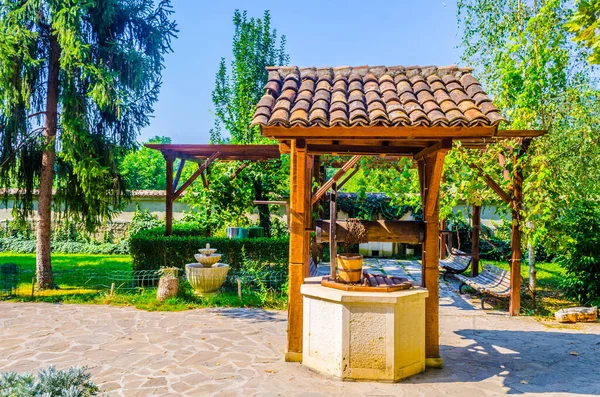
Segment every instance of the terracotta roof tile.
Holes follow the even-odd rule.
[[[326,127],[337,126],[377,125],[392,126],[495,126],[504,120],[469,68],[424,66],[402,67],[370,66],[325,68],[300,68],[292,67],[269,67],[265,94],[258,103],[252,125],[292,127],[298,125],[306,127],[316,125]]]

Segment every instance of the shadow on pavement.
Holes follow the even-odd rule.
[[[455,332],[462,338],[463,347],[441,346],[441,353],[444,360],[444,370],[430,370],[411,379],[411,383],[477,382],[494,377],[500,377],[509,394],[536,393],[567,393],[600,395],[600,335],[559,332],[493,330],[483,330],[464,329]],[[600,324],[589,324],[593,329],[600,329]]]

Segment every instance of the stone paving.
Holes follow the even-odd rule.
[[[286,313],[249,309],[206,309],[172,313],[146,312],[127,307],[30,303],[0,303],[0,371],[34,371],[52,364],[62,369],[72,365],[87,365],[94,379],[109,396],[461,396],[490,396],[509,394],[555,396],[570,395],[600,395],[600,323],[568,325],[540,322],[528,317],[511,318],[499,312],[478,310],[473,302],[456,294],[454,284],[441,282],[440,339],[445,368],[441,370],[430,370],[397,384],[365,382],[343,382],[314,373],[297,364],[282,361],[285,344]],[[420,275],[418,262],[372,261],[368,264],[375,270],[408,275],[417,281]]]

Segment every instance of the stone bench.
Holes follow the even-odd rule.
[[[510,296],[510,272],[489,264],[485,264],[482,272],[478,276],[471,278],[461,275],[457,275],[456,278],[460,280],[461,284],[458,292],[463,293],[462,289],[464,286],[468,286],[476,290],[483,295],[480,302],[483,310],[485,301],[488,295],[498,298],[506,298]]]
[[[446,278],[448,274],[454,274],[456,275],[464,273],[470,265],[472,258],[471,256],[459,250],[453,249],[445,259],[439,259],[439,266],[445,271],[443,275],[443,279],[447,280]]]

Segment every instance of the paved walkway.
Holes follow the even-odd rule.
[[[554,323],[541,323],[529,317],[511,318],[496,312],[483,312],[453,292],[452,284],[442,284],[440,340],[445,369],[429,370],[398,384],[337,381],[309,371],[296,364],[282,362],[286,331],[286,313],[247,309],[210,309],[171,313],[145,312],[134,309],[105,306],[16,303],[0,303],[0,371],[32,371],[53,364],[60,368],[76,365],[88,365],[97,383],[111,396],[336,396],[489,396],[512,394],[555,396],[570,395],[600,395],[600,323],[560,326]],[[392,263],[371,263],[372,268],[381,267],[418,278],[418,267],[414,262]]]

